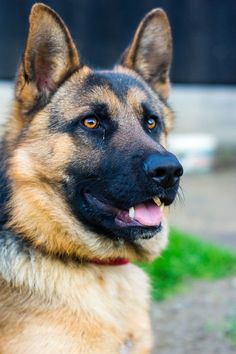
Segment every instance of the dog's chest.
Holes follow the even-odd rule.
[[[116,267],[94,267],[93,272],[87,271],[75,279],[72,274],[69,283],[61,278],[59,283],[54,284],[54,300],[52,304],[34,302],[34,299],[24,305],[24,309],[20,308],[22,301],[19,301],[19,310],[25,311],[24,318],[14,321],[14,313],[10,314],[13,319],[11,325],[16,326],[13,336],[15,338],[9,338],[9,343],[16,343],[16,347],[10,348],[6,353],[10,350],[15,353],[34,354],[39,353],[39,344],[46,354],[58,352],[64,353],[87,354],[131,354],[142,353],[141,348],[145,354],[150,346],[150,326],[148,312],[148,289],[146,276],[133,265]],[[46,352],[43,348],[50,348]]]

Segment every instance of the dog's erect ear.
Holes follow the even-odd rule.
[[[126,50],[122,58],[121,63],[124,66],[134,70],[140,74],[151,86],[154,90],[160,94],[163,98],[167,98],[169,93],[169,73],[172,56],[172,40],[171,31],[168,19],[165,13],[162,9],[154,9],[146,15],[140,24],[129,47]]]
[[[22,105],[22,108],[25,113],[30,113],[32,110],[41,108],[46,104],[50,96],[56,89],[61,82],[76,69],[80,66],[78,54],[74,43],[68,30],[59,16],[54,11],[44,4],[35,4],[32,8],[29,20],[29,31],[25,49],[23,56],[22,62],[19,69],[16,87],[16,97]]]

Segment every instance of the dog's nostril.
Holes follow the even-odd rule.
[[[158,168],[153,171],[153,176],[151,177],[155,177],[160,178],[165,177],[166,173],[166,169],[164,168]]]
[[[177,168],[175,172],[175,177],[179,177],[178,178],[182,176],[183,174],[183,170],[182,166],[178,168]]]

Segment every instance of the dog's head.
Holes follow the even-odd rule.
[[[165,245],[167,232],[163,207],[174,202],[183,170],[175,156],[166,150],[166,138],[172,124],[172,113],[166,102],[169,90],[169,72],[172,48],[170,27],[165,13],[159,9],[151,11],[140,24],[129,47],[123,55],[119,64],[113,70],[96,71],[82,64],[69,32],[57,14],[45,5],[35,4],[30,15],[30,27],[22,62],[20,66],[16,86],[16,102],[6,138],[9,155],[9,176],[12,191],[9,204],[11,228],[47,252],[58,254],[66,254],[88,259],[126,257],[133,259],[150,258],[158,253]]]

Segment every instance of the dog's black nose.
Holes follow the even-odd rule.
[[[183,174],[183,168],[179,161],[174,155],[170,153],[166,153],[162,154],[158,153],[159,154],[152,154],[148,156],[144,162],[144,169],[147,175],[148,175],[159,184],[163,187],[166,188],[173,186],[179,179]]]

